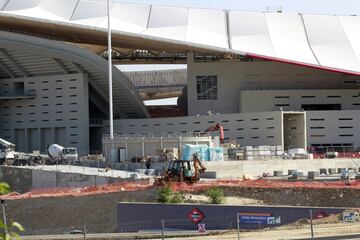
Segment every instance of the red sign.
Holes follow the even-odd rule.
[[[204,215],[199,209],[195,208],[193,209],[192,209],[190,213],[186,216],[195,224],[197,224],[205,217]]]
[[[200,223],[202,224],[198,224],[198,232],[201,233],[205,233],[206,232],[205,223]]]

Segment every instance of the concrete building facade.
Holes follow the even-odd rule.
[[[89,143],[84,139],[89,139],[89,112],[88,79],[86,74],[70,74],[68,75],[63,75],[10,79],[1,79],[2,90],[1,94],[3,99],[0,103],[1,124],[0,133],[3,139],[7,139],[15,143],[18,151],[23,151],[30,152],[34,150],[46,151],[48,144],[57,143],[63,146],[75,146],[82,152],[89,152]]]
[[[113,49],[126,54],[138,50],[155,54],[163,52],[187,54],[187,90],[188,116],[179,118],[150,119],[135,88],[123,73],[114,68],[114,96],[115,132],[119,134],[170,134],[203,131],[213,124],[220,123],[224,126],[226,139],[244,145],[282,145],[286,148],[312,146],[345,146],[356,148],[360,146],[359,125],[360,107],[359,96],[360,66],[360,51],[359,16],[335,16],[280,13],[265,13],[169,7],[112,3]],[[8,32],[0,32],[0,53],[1,105],[0,114],[5,122],[0,127],[0,132],[10,141],[15,142],[20,150],[30,150],[37,147],[43,151],[45,145],[53,141],[58,141],[78,147],[80,152],[85,154],[91,150],[100,150],[102,133],[107,132],[108,106],[107,63],[100,56],[72,45],[9,32],[15,31],[68,41],[97,53],[106,50],[106,4],[102,1],[66,1],[30,0],[25,4],[19,0],[9,0],[0,4],[0,23]],[[205,57],[200,60],[194,56],[199,53]],[[77,84],[70,83],[70,79],[76,79]],[[8,94],[12,91],[22,94]],[[77,109],[72,107],[76,101]],[[36,82],[32,86],[28,82]]]
[[[101,151],[101,141],[103,130],[103,120],[108,119],[108,102],[107,63],[104,59],[88,51],[72,45],[56,41],[7,32],[0,32],[0,136],[16,145],[16,150],[27,152],[38,150],[45,153],[48,145],[55,143],[65,146],[76,147],[81,156],[92,151]],[[148,113],[128,78],[114,67],[113,89],[114,93],[114,113],[116,118],[149,117]]]
[[[320,96],[335,96],[342,95],[344,98],[325,98],[322,102],[329,102],[341,103],[347,97],[345,110],[360,109],[360,106],[356,105],[357,101],[358,92],[355,90],[359,88],[360,77],[347,75],[282,63],[267,61],[225,61],[203,62],[195,62],[190,54],[188,58],[188,91],[189,115],[205,114],[209,111],[216,113],[224,114],[242,112],[256,112],[277,110],[281,107],[285,110],[294,111],[299,111],[303,109],[297,106],[303,103],[319,103]],[[214,76],[217,80],[217,99],[198,99],[197,79],[201,76]],[[289,97],[294,94],[305,96],[318,96],[315,98],[308,98],[296,99]],[[296,106],[274,106],[277,104],[285,104],[291,99]],[[311,91],[315,90],[325,90],[315,93]],[[345,91],[345,89],[353,89],[353,92]],[[339,92],[339,89],[344,89],[343,93]],[[271,96],[275,98],[270,100]]]

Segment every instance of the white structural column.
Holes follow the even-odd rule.
[[[111,32],[111,21],[110,4],[110,0],[108,0],[107,3],[108,31],[108,58],[109,84],[109,112],[110,132],[110,139],[113,139],[113,100],[112,87],[113,89],[112,82],[112,55]]]

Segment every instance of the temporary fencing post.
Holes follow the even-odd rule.
[[[314,237],[313,226],[313,220],[312,222],[313,218],[312,209],[309,210],[310,218],[311,232],[311,239],[315,238]]]
[[[164,233],[165,229],[164,231],[165,228],[165,224],[163,219],[161,219],[161,226],[162,230],[161,234],[162,236],[162,240],[166,239],[165,238]]]
[[[86,223],[84,226],[84,231],[83,232],[84,236],[84,240],[86,240]]]
[[[238,240],[240,240],[240,224],[239,217],[239,213],[237,213],[237,230]]]

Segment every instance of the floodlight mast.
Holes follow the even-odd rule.
[[[108,27],[108,67],[109,95],[109,107],[110,133],[110,139],[113,139],[113,134],[114,136],[113,129],[113,95],[112,76],[112,51],[111,32],[111,25],[110,0],[108,0],[107,3],[107,7]]]

